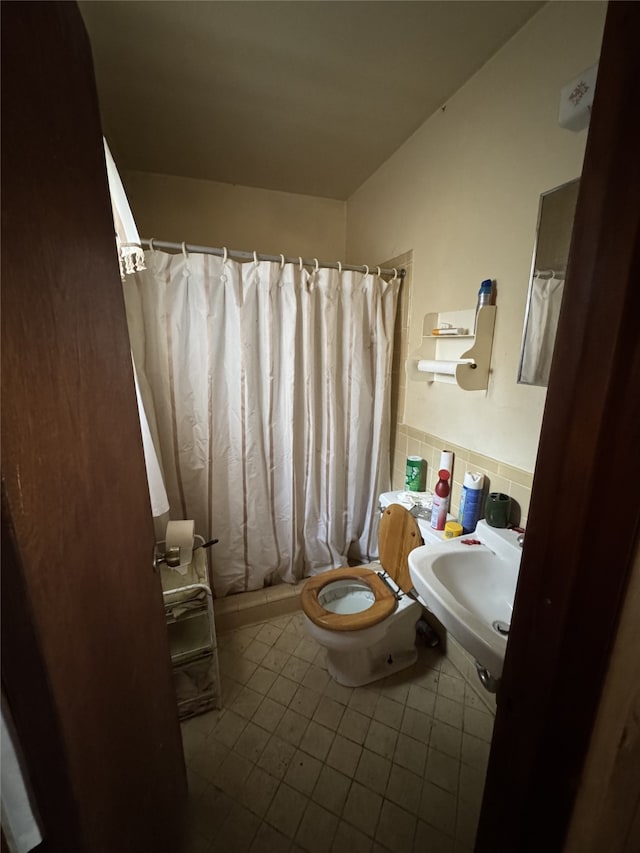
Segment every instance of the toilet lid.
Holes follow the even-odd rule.
[[[408,554],[415,548],[423,544],[419,528],[416,519],[405,508],[398,504],[391,504],[384,511],[380,521],[378,539],[380,561],[384,569],[404,592],[410,592],[414,585],[411,579],[408,564]]]

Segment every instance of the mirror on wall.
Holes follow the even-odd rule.
[[[518,381],[522,384],[547,386],[557,327],[579,186],[578,178],[542,194],[540,198],[537,229],[526,307]]]

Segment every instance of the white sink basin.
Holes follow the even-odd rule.
[[[492,528],[482,519],[473,533],[458,538],[416,548],[409,555],[410,574],[415,587],[427,607],[474,658],[496,678],[501,676],[508,637],[500,631],[509,630],[522,550],[518,542],[518,532]],[[468,544],[470,540],[479,540],[480,544]]]

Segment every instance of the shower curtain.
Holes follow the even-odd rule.
[[[211,551],[214,589],[217,596],[258,588],[282,581],[293,582],[310,574],[347,564],[347,558],[364,561],[377,552],[375,511],[379,492],[389,487],[389,399],[394,320],[400,280],[386,281],[376,275],[259,261],[242,264],[210,255],[146,252],[146,270],[127,277],[125,294],[132,347],[144,403],[155,413],[161,462],[173,518],[193,518],[198,533],[221,540]]]

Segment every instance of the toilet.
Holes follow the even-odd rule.
[[[407,558],[410,551],[422,544],[421,531],[415,519],[402,505],[391,503],[382,510],[378,538],[381,568],[377,565],[329,570],[307,580],[301,592],[301,601],[307,633],[327,650],[327,669],[336,682],[346,686],[355,687],[370,683],[407,667],[416,662],[415,626],[422,614],[422,607],[410,577]]]

